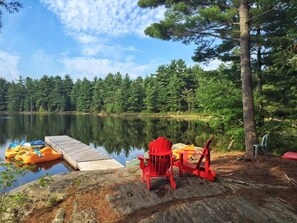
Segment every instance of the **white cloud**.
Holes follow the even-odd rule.
[[[97,38],[94,36],[82,33],[83,34],[80,34],[74,35],[78,41],[79,42],[83,44],[88,44],[93,43],[97,41]]]
[[[4,78],[9,81],[17,79],[17,78],[19,74],[17,67],[20,57],[3,51],[0,51],[0,77]]]
[[[87,78],[92,78],[96,76],[104,76],[110,72],[114,73],[119,71],[124,74],[128,72],[131,77],[142,75],[156,68],[152,62],[147,65],[140,65],[136,63],[134,54],[139,51],[134,46],[121,44],[120,42],[122,37],[131,36],[140,38],[144,37],[144,29],[151,24],[162,19],[164,15],[165,8],[149,9],[141,9],[137,4],[138,0],[82,0],[40,0],[50,11],[54,13],[65,27],[66,33],[76,40],[80,44],[81,50],[81,56],[75,57],[66,56],[61,62],[64,64],[66,72],[74,75],[85,74]],[[81,76],[76,77],[81,79]]]
[[[107,57],[111,58],[118,59],[122,58],[123,56],[126,57],[127,53],[131,53],[138,52],[138,51],[135,47],[131,46],[123,46],[119,44],[113,43],[115,44],[101,43],[96,43],[92,44],[84,45],[82,51],[82,55],[85,56],[94,56],[99,55],[102,57]]]
[[[143,36],[143,30],[152,23],[158,21],[163,18],[164,8],[150,9],[141,9],[137,4],[138,0],[131,0],[127,1],[119,0],[75,0],[39,0],[42,2],[54,13],[57,15],[61,22],[66,27],[69,32],[81,33],[81,35],[97,35],[102,36],[117,37],[129,34]]]
[[[224,62],[216,58],[217,59],[212,60],[206,64],[201,64],[201,67],[205,70],[210,71],[208,70],[213,70],[217,69],[220,65],[224,63]]]
[[[123,74],[128,73],[131,78],[135,78],[142,75],[151,73],[156,66],[156,64],[140,65],[134,62],[129,60],[129,58],[124,62],[106,59],[99,59],[87,57],[77,57],[75,58],[64,58],[62,61],[65,67],[66,73],[71,74],[74,78],[81,79],[85,77],[89,79],[93,79],[95,77],[99,77],[103,78],[109,73],[114,73],[119,72]]]
[[[124,37],[128,35],[140,37],[144,37],[144,29],[152,23],[158,21],[163,18],[164,8],[152,9],[141,9],[137,4],[137,0],[122,1],[114,0],[86,0],[82,1],[78,0],[39,0],[47,6],[49,10],[56,14],[60,21],[66,27],[66,32],[80,44],[82,45],[82,55],[87,56],[106,56],[106,54],[115,55],[118,57],[119,53],[123,53],[128,49],[134,48],[130,46],[128,47],[119,46],[118,41],[120,37]]]

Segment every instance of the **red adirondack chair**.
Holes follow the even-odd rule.
[[[148,150],[149,157],[147,158],[142,157],[144,156],[137,156],[140,161],[140,167],[143,171],[142,178],[143,181],[146,181],[148,190],[150,190],[150,184],[151,178],[165,177],[170,180],[171,185],[173,189],[176,189],[176,184],[173,177],[173,162],[172,153],[171,149],[172,143],[165,138],[163,137],[159,137],[159,138],[149,143],[149,152]]]
[[[186,150],[178,152],[181,156],[180,158],[174,165],[178,167],[179,169],[179,175],[182,176],[184,172],[190,172],[195,175],[199,176],[199,177],[207,179],[211,181],[214,181],[216,173],[210,169],[210,145],[214,137],[211,137],[206,143],[202,152],[201,153],[196,151],[190,150]],[[197,163],[193,163],[189,162],[188,157],[189,154],[194,155],[200,155],[200,158],[199,158]],[[203,159],[204,161],[204,166],[200,166],[203,165]]]

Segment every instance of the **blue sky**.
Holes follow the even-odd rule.
[[[119,71],[123,74],[127,73],[133,78],[140,76],[144,77],[155,72],[158,66],[162,64],[169,64],[172,59],[184,59],[189,67],[195,64],[191,58],[195,47],[191,45],[185,45],[179,42],[169,42],[151,38],[144,35],[144,29],[150,24],[163,18],[164,8],[152,9],[142,9],[137,6],[137,0],[82,0],[18,0],[24,5],[19,13],[13,14],[3,13],[2,20],[3,25],[0,34],[0,76],[10,81],[15,79],[20,75],[26,77],[39,78],[46,74],[53,76],[58,75],[62,77],[69,73],[74,80],[85,77],[91,80],[96,76],[103,78],[110,72],[114,73]],[[206,69],[215,68],[219,61],[213,61]]]

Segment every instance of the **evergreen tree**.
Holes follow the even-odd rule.
[[[10,112],[20,112],[24,111],[25,100],[25,96],[26,92],[24,80],[22,76],[19,76],[19,78],[17,81],[17,83],[11,82],[13,83],[9,85],[8,92],[8,98],[7,107]]]
[[[25,111],[29,111],[31,112],[36,111],[36,103],[37,97],[36,93],[38,88],[38,83],[37,81],[32,79],[29,77],[27,77],[25,83],[26,88],[25,105]]]
[[[103,102],[104,88],[104,84],[102,79],[101,78],[97,80],[94,87],[92,101],[92,106],[91,111],[94,112],[101,112],[103,108]]]
[[[156,79],[153,75],[153,77],[149,77],[145,79],[144,83],[145,95],[144,102],[146,109],[146,111],[151,112],[157,112],[159,111],[157,105],[157,97],[158,95],[156,85]]]
[[[134,90],[132,85],[134,81],[132,82],[128,74],[126,74],[124,78],[122,83],[121,90],[122,96],[120,97],[122,101],[123,102],[119,102],[122,104],[122,108],[123,112],[131,111],[131,109],[130,109],[132,105],[130,104],[132,103],[130,99],[133,92],[132,91]]]
[[[257,141],[254,114],[254,107],[252,89],[250,58],[249,11],[248,13],[249,6],[247,0],[233,1],[189,1],[183,0],[173,1],[138,0],[139,7],[152,7],[165,6],[167,9],[164,20],[153,24],[146,29],[145,33],[151,37],[158,38],[165,40],[174,40],[186,43],[194,42],[197,46],[193,59],[196,61],[206,61],[229,53],[236,45],[240,45],[241,54],[241,69],[242,91],[243,115],[245,134],[246,153],[250,156],[253,154],[253,144]],[[226,41],[233,40],[231,44],[225,45]],[[240,24],[239,29],[233,24]]]
[[[136,79],[132,81],[131,88],[131,93],[128,99],[129,107],[129,111],[132,112],[141,112],[144,108],[144,98],[145,94],[143,84],[143,80],[141,77],[137,77]]]
[[[115,96],[119,96],[119,92],[118,95],[116,93],[119,88],[120,80],[121,79],[119,74],[117,74],[117,79],[116,76],[110,73],[109,73],[104,80],[104,103],[104,110],[109,113],[113,113],[116,112],[116,102],[118,102],[118,101]]]
[[[81,81],[79,78],[75,83],[72,89],[70,97],[71,101],[71,110],[76,111],[78,111],[78,99],[80,92],[81,85]]]
[[[258,0],[250,10],[251,16],[251,29],[252,47],[253,53],[258,56],[254,61],[254,65],[257,76],[257,89],[261,94],[262,86],[262,75],[264,74],[267,67],[279,69],[280,64],[284,65],[288,63],[289,64],[290,58],[293,58],[296,53],[293,49],[296,47],[297,29],[296,25],[297,15],[297,1],[276,0],[268,1]]]
[[[71,95],[72,89],[74,84],[72,79],[68,73],[66,76],[65,74],[65,77],[63,81],[63,91],[65,102],[65,111],[71,111],[72,108],[71,103]]]
[[[167,102],[166,100],[167,107],[167,111],[174,111],[172,112],[180,111],[181,109],[181,103],[182,89],[184,88],[185,84],[181,78],[179,78],[177,74],[174,74],[170,77],[168,85],[166,88],[167,90]]]
[[[43,111],[50,111],[52,101],[50,97],[51,97],[51,92],[54,86],[53,82],[53,78],[46,75],[44,75],[39,81],[38,83],[37,96],[36,106],[38,110],[38,111],[42,112]]]
[[[92,99],[92,91],[93,87],[91,81],[90,81],[85,78],[84,78],[81,83],[79,91],[78,99],[77,100],[77,111],[86,112],[90,112],[91,105]]]
[[[8,90],[8,95],[7,104],[7,108],[9,112],[16,112],[20,110],[19,103],[18,98],[19,100],[19,92],[17,90],[18,88],[16,83],[13,82],[9,85]]]
[[[182,98],[187,104],[188,108],[188,112],[191,112],[192,110],[193,105],[195,100],[194,99],[194,92],[192,88],[188,89],[185,88],[183,92],[182,93]]]
[[[66,106],[66,101],[63,86],[64,88],[62,79],[60,76],[56,76],[53,81],[54,81],[54,88],[52,89],[50,99],[51,97],[51,106],[49,110],[52,111],[56,111],[56,112],[60,111],[61,112],[65,110]]]
[[[126,112],[127,110],[127,102],[128,98],[126,98],[129,93],[130,87],[130,79],[126,74],[126,78],[129,78],[125,80],[125,87],[124,84],[123,79],[121,74],[119,72],[114,75],[114,86],[111,87],[115,90],[113,97],[113,102],[111,102],[114,112],[120,113],[122,112]]]
[[[5,79],[1,77],[0,80],[0,111],[6,111],[7,109],[7,105],[8,89],[9,83]]]
[[[170,71],[170,65],[162,65],[157,68],[157,69],[155,77],[156,79],[155,83],[154,88],[156,88],[157,93],[156,104],[157,112],[166,112],[168,111],[168,107],[167,102],[168,96],[167,87],[169,83],[170,77],[172,75]]]

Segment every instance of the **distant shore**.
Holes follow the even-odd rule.
[[[170,118],[179,119],[192,120],[209,121],[212,116],[206,114],[200,113],[188,113],[184,112],[168,113],[144,113],[146,112],[138,113],[108,113],[104,112],[96,113],[90,113],[73,111],[53,112],[35,112],[37,111],[31,112],[15,112],[11,113],[7,111],[1,111],[0,114],[14,114],[35,115],[96,115],[102,117],[109,117],[107,116],[116,117],[138,118]]]

